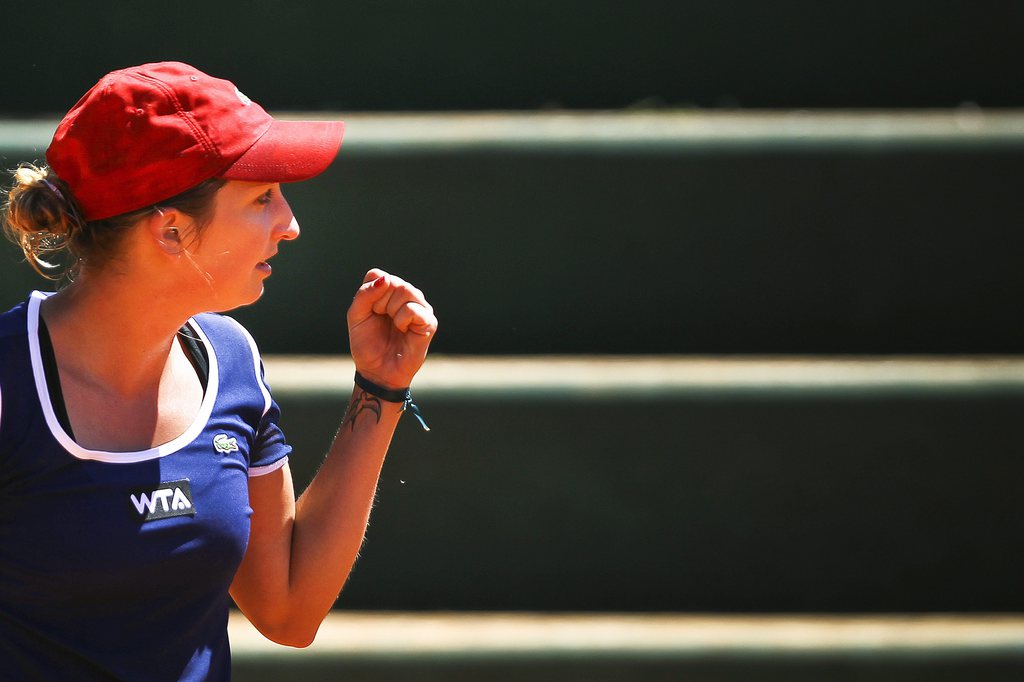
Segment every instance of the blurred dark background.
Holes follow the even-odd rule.
[[[429,294],[443,322],[434,352],[493,356],[566,354],[768,356],[976,356],[1024,352],[1022,186],[1024,179],[1024,2],[563,1],[471,2],[424,0],[145,3],[56,1],[3,7],[5,66],[0,98],[0,164],[40,159],[57,118],[106,71],[137,63],[175,58],[232,81],[273,113],[304,111],[352,119],[339,161],[320,179],[285,189],[303,226],[303,238],[283,248],[261,304],[236,312],[268,354],[344,354],[344,310],[365,269],[377,265],[409,277]],[[435,431],[425,435],[404,422],[385,471],[367,546],[341,604],[352,608],[697,611],[1018,611],[1024,608],[1018,573],[1024,527],[1015,487],[1024,476],[1019,440],[1022,386],[978,387],[965,382],[930,391],[904,386],[897,367],[890,386],[858,391],[677,392],[598,399],[425,392],[421,404]],[[499,112],[532,127],[525,143],[496,139],[403,146],[373,112],[407,112],[414,127],[424,111],[458,130],[456,113]],[[625,121],[642,114],[664,124],[738,117],[736,132],[710,141],[659,127],[644,141],[550,137],[544,116],[589,116],[597,109]],[[343,396],[287,394],[280,398],[300,483],[311,476],[343,410]],[[13,306],[32,287],[44,287],[9,244],[0,251],[0,305]],[[820,139],[800,134],[802,123],[848,113],[853,132]]]
[[[523,0],[480,3],[463,0],[297,0],[288,3],[179,1],[172,4],[112,0],[100,3],[54,0],[44,6],[10,2],[3,8],[7,59],[0,114],[62,113],[104,72],[134,63],[178,59],[236,82],[265,106],[276,110],[395,111],[564,108],[617,109],[628,107],[773,108],[864,108],[953,107],[969,102],[984,107],[1013,107],[1024,102],[1017,75],[1024,51],[1020,38],[1024,6],[1011,0],[989,2],[904,0],[897,2],[710,0]]]

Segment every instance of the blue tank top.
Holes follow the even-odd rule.
[[[46,295],[35,291],[27,301],[0,316],[0,678],[62,680],[229,680],[230,655],[227,637],[228,589],[247,546],[249,530],[248,478],[284,466],[290,450],[277,424],[280,413],[264,381],[260,357],[251,336],[232,318],[210,314],[194,316],[186,326],[204,347],[209,360],[208,383],[199,413],[187,431],[164,445],[138,452],[107,452],[82,448],[66,433],[56,416],[44,374],[39,341],[39,305]]]

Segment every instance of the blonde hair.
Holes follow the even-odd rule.
[[[64,276],[73,279],[84,263],[97,268],[118,254],[119,244],[124,234],[143,217],[158,208],[173,208],[193,217],[197,232],[206,224],[212,211],[214,195],[227,181],[214,177],[183,193],[154,205],[109,218],[88,222],[83,219],[81,211],[68,186],[45,165],[23,164],[13,171],[14,183],[8,192],[8,200],[3,208],[3,228],[8,237],[20,246],[27,260],[37,273],[48,279],[57,280]]]

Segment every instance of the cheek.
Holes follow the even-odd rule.
[[[261,220],[222,222],[210,227],[202,236],[199,246],[199,253],[212,264],[223,262],[229,264],[234,263],[239,264],[257,254],[265,254],[268,230]]]

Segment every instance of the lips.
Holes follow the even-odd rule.
[[[257,267],[261,269],[270,269],[269,260],[275,256],[276,256],[276,252],[267,257],[266,259],[257,263]]]

